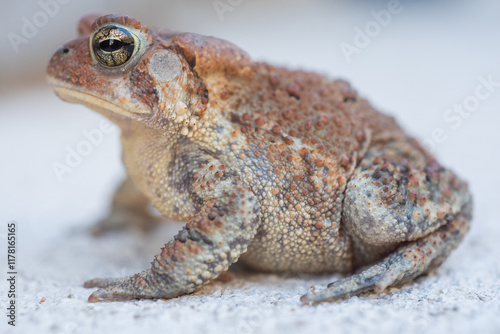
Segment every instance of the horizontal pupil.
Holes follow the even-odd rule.
[[[125,29],[120,28],[112,26],[114,27],[104,27],[97,31],[92,41],[92,48],[93,54],[98,62],[105,67],[113,67],[120,66],[127,63],[132,58],[136,51],[136,43],[135,36],[133,35]]]
[[[108,39],[102,42],[101,42],[99,46],[102,51],[107,52],[113,52],[118,50],[122,48],[124,43],[122,41],[114,39]]]

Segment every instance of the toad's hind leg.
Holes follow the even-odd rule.
[[[377,293],[384,291],[387,287],[401,285],[438,266],[444,261],[452,250],[460,243],[469,227],[470,211],[466,210],[460,213],[457,217],[428,236],[401,247],[378,263],[359,273],[329,284],[327,289],[317,292],[310,292],[301,297],[301,301],[305,303],[309,302],[313,303],[338,300],[357,295],[363,292],[372,290]]]
[[[376,292],[384,291],[387,287],[402,284],[438,266],[461,241],[469,228],[472,208],[472,200],[465,183],[461,181],[451,172],[443,168],[428,155],[414,142],[409,140],[402,143],[390,144],[381,148],[376,147],[371,149],[356,169],[348,183],[343,209],[343,225],[352,240],[356,266],[373,265],[360,273],[330,284],[328,289],[317,293],[311,292],[302,297],[302,302],[317,302],[337,300],[372,290]]]

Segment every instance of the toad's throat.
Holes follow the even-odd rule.
[[[101,98],[91,94],[64,87],[63,86],[53,85],[53,89],[60,98],[67,102],[85,105],[85,106],[102,114],[106,115],[110,112],[121,115],[126,117],[130,117],[134,114],[148,114],[149,111],[136,108],[130,111],[126,109],[121,106],[105,100]]]

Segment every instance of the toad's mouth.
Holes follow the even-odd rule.
[[[70,103],[81,104],[97,112],[106,116],[111,112],[117,114],[130,118],[134,114],[148,114],[149,112],[145,110],[141,110],[140,108],[136,108],[132,111],[124,108],[123,106],[110,102],[99,97],[86,92],[83,92],[52,83],[52,87],[56,94],[63,100]]]

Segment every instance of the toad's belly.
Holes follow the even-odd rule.
[[[351,240],[341,231],[333,228],[311,229],[304,227],[290,227],[281,229],[276,227],[271,229],[265,227],[261,228],[249,246],[247,252],[241,256],[239,262],[259,271],[293,273],[315,273],[338,272],[348,272],[352,270],[354,261],[351,249]]]

